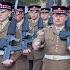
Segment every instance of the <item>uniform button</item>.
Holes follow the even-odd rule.
[[[55,48],[55,52],[58,52],[57,48],[56,50]]]
[[[58,43],[58,39],[56,42]]]
[[[57,50],[59,48],[56,47],[55,49]]]
[[[59,45],[56,45],[57,48]]]
[[[57,36],[57,39],[59,39],[59,36]]]

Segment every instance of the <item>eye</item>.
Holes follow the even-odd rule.
[[[2,9],[1,8],[0,13],[4,13],[8,10],[5,9]]]
[[[38,13],[40,11],[38,10],[30,10],[30,12],[34,13]]]

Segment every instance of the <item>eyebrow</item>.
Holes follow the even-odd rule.
[[[40,12],[43,13],[50,13],[48,11],[46,12]]]
[[[38,10],[29,10],[32,11],[40,11]]]
[[[7,11],[7,9],[6,9],[2,11],[1,9],[1,13],[3,13]]]

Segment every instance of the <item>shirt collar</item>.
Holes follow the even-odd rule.
[[[20,27],[23,23],[23,18],[21,21],[17,23],[17,28],[20,29]]]
[[[9,20],[7,18],[5,21],[1,22],[0,23],[2,27],[2,29],[8,24]]]

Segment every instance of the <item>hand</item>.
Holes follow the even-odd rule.
[[[37,33],[38,37],[40,35],[43,35],[45,33],[41,30],[40,29]]]
[[[12,59],[8,59],[4,61],[1,63],[5,66],[11,66],[13,62],[13,60]]]
[[[34,50],[39,50],[37,49],[41,46],[39,46],[39,42],[37,42],[32,45],[32,46]]]
[[[70,46],[69,46],[67,48],[70,52]]]
[[[33,44],[32,42],[32,46],[34,50],[38,50],[39,47],[40,49],[40,41],[38,39],[34,39]]]
[[[24,51],[23,49],[23,54],[26,55],[30,53],[32,51],[29,49],[25,49]]]

